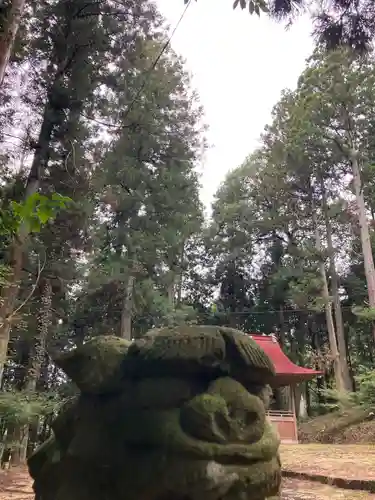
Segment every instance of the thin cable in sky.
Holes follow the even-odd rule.
[[[162,47],[158,55],[146,72],[143,81],[136,94],[132,100],[123,118],[126,119],[143,90],[147,82],[147,79],[151,72],[154,70],[160,59],[170,44],[172,39],[181,23],[191,3],[191,0],[188,0],[179,19],[170,35]]]

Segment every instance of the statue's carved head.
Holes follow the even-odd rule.
[[[34,481],[37,500],[188,500],[262,500],[278,494],[281,479],[280,464],[278,455],[279,439],[266,415],[274,369],[268,357],[249,336],[229,328],[203,326],[185,327],[152,330],[141,339],[130,343],[114,337],[99,337],[62,356],[56,362],[77,385],[81,392],[80,396],[67,403],[53,424],[54,435],[29,459],[29,469]]]

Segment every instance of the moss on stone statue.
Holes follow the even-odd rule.
[[[112,336],[100,336],[89,341],[77,348],[62,355],[55,360],[56,364],[74,381],[81,391],[91,393],[99,393],[114,390],[118,390],[121,383],[121,369],[123,361],[126,355],[130,344],[128,341]]]
[[[40,473],[42,469],[46,463],[53,463],[59,461],[61,456],[61,453],[54,436],[53,435],[48,439],[32,454],[28,460],[28,465],[30,474],[32,478],[36,478]]]
[[[77,409],[78,397],[73,397],[66,401],[60,409],[56,417],[52,423],[52,429],[56,438],[59,443],[61,449],[66,450],[68,446],[74,435],[74,428],[75,422],[77,418]]]
[[[181,374],[190,374],[198,372],[213,372],[227,369],[225,362],[225,342],[219,330],[214,327],[205,327],[204,332],[200,327],[185,326],[177,328],[163,328],[153,330],[132,344],[129,350],[126,363],[130,372],[140,372],[146,376],[157,376]]]
[[[182,429],[189,435],[199,440],[217,443],[227,443],[230,430],[230,424],[227,403],[220,395],[200,394],[187,403],[181,410],[181,414],[180,421]]]
[[[198,392],[204,388],[204,381],[192,379],[192,380],[175,377],[164,377],[159,379],[150,378],[141,379],[136,385],[137,401],[137,406],[141,408],[146,408],[163,409],[177,407],[194,397]]]
[[[58,363],[81,389],[81,394],[64,407],[53,424],[54,436],[30,458],[29,465],[37,500],[158,500],[180,499],[193,500],[264,500],[277,494],[280,484],[279,439],[265,412],[269,390],[266,385],[274,375],[272,364],[265,354],[250,338],[232,328],[185,326],[152,330],[142,339],[130,345],[112,337],[98,338],[61,357]]]
[[[181,413],[180,409],[165,411],[130,411],[120,417],[116,425],[118,435],[129,444],[135,446],[144,446],[159,447],[174,453],[185,454],[199,458],[214,459],[219,462],[226,462],[231,460],[235,463],[253,460],[271,459],[276,453],[279,445],[279,439],[272,425],[265,421],[263,435],[259,441],[250,445],[246,443],[222,443],[202,441],[184,432],[181,425]]]
[[[119,498],[125,497],[130,500],[144,498],[145,492],[152,492],[152,498],[162,498],[168,491],[172,498],[183,498],[212,500],[224,498],[236,500],[240,498],[257,499],[264,499],[268,496],[275,495],[278,491],[280,480],[280,470],[274,459],[261,464],[231,465],[224,465],[212,460],[198,460],[180,455],[166,455],[162,458],[150,449],[149,454],[143,458],[139,455],[135,455],[133,462],[128,464],[124,467],[119,488]],[[142,475],[136,472],[142,469]]]
[[[226,356],[228,360],[230,368],[229,372],[230,376],[241,382],[246,387],[255,382],[259,382],[263,384],[267,384],[271,382],[275,375],[275,370],[272,362],[266,354],[250,336],[231,328],[224,327],[220,327],[220,331],[225,339],[226,347]]]
[[[229,377],[217,379],[210,384],[206,393],[197,396],[184,406],[181,413],[181,423],[184,430],[190,435],[202,440],[223,443],[252,443],[258,441],[264,432],[265,414],[264,406],[259,398],[248,393],[242,385]]]
[[[43,471],[43,476],[37,478],[34,484],[34,489],[36,493],[36,500],[97,500],[101,499],[105,500],[110,489],[110,485],[105,478],[106,474],[105,469],[96,466],[92,464],[88,466],[68,457],[54,469],[51,467]]]
[[[230,328],[211,326],[184,326],[171,328],[163,328],[152,330],[143,337],[133,343],[130,347],[124,364],[124,368],[130,376],[141,372],[143,376],[161,376],[177,374],[191,374],[202,373],[209,374],[213,377],[228,374],[246,384],[252,381],[254,382],[269,383],[275,375],[273,364],[265,353],[250,336]]]

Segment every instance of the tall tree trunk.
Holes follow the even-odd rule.
[[[57,68],[54,74],[51,78],[52,82],[48,90],[42,119],[42,123],[34,156],[27,182],[24,198],[26,200],[39,190],[41,177],[48,164],[50,152],[50,144],[53,131],[56,126],[61,125],[62,108],[56,109],[56,96],[60,95],[62,82],[66,77],[73,61],[63,50],[62,53],[55,52],[51,60],[57,61]],[[10,260],[11,274],[9,277],[7,286],[3,287],[1,295],[0,318],[0,386],[2,380],[4,367],[6,359],[11,327],[12,314],[15,308],[16,301],[18,296],[19,286],[18,286],[21,275],[24,245],[28,236],[28,228],[26,224],[22,223],[17,234],[12,243]],[[24,0],[13,0],[13,4],[19,6],[25,4]],[[66,38],[70,35],[68,30],[65,34]]]
[[[340,354],[340,362],[342,373],[343,389],[350,392],[354,391],[348,363],[348,356],[345,335],[343,318],[340,298],[339,293],[339,286],[338,277],[336,269],[335,254],[333,243],[331,219],[330,221],[328,210],[327,196],[323,178],[321,178],[321,184],[323,208],[326,229],[327,243],[327,248],[329,257],[331,281],[331,286],[336,324],[336,334],[339,352]]]
[[[176,275],[173,269],[169,271],[168,280],[167,293],[168,299],[168,303],[172,310],[175,310],[176,300]]]
[[[9,265],[11,272],[7,279],[7,285],[2,290],[2,301],[0,307],[0,383],[3,380],[4,370],[7,358],[11,326],[11,314],[13,313],[18,293],[19,280],[21,275],[23,256],[23,249],[19,240],[13,242],[11,250],[11,259]]]
[[[183,277],[184,262],[185,254],[185,242],[183,242],[181,250],[180,261],[180,262],[177,285],[177,305],[180,305],[182,300]]]
[[[5,25],[4,32],[0,34],[0,87],[2,86],[4,79],[7,66],[11,56],[14,44],[18,30],[25,6],[25,0],[12,0],[7,18],[4,22]]]
[[[47,340],[51,325],[52,317],[52,288],[50,280],[46,278],[42,285],[42,290],[40,301],[40,308],[38,316],[38,329],[35,336],[30,359],[25,387],[25,391],[30,393],[35,393],[45,355]],[[22,437],[18,453],[12,454],[12,465],[25,464],[27,456],[30,426],[36,428],[40,420],[37,419],[29,425],[23,427],[18,434]]]
[[[375,309],[375,269],[369,229],[367,218],[364,196],[362,186],[361,175],[358,158],[358,152],[353,149],[350,152],[350,158],[353,175],[353,182],[355,193],[358,210],[358,216],[359,220],[362,249],[364,261],[364,267],[368,291],[369,307]],[[375,338],[375,321],[372,326],[374,340]]]
[[[183,274],[181,270],[178,276],[177,287],[177,296],[176,300],[177,306],[181,305],[182,299],[183,278]]]
[[[309,329],[311,336],[311,349],[317,353],[319,360],[321,357],[321,349],[319,335],[316,323],[315,317],[311,315],[309,317]],[[323,377],[319,377],[316,379],[316,383],[317,391],[316,389],[317,401],[319,406],[323,405],[325,402]],[[320,372],[323,368],[319,362],[315,362],[315,369]],[[308,414],[311,415],[311,412]]]
[[[7,281],[7,285],[3,287],[1,295],[0,318],[0,382],[2,381],[3,373],[6,360],[11,328],[12,316],[15,308],[19,290],[19,282],[21,278],[23,263],[23,254],[24,248],[28,235],[28,228],[25,222],[21,224],[18,233],[11,244],[10,253],[10,260],[9,264],[11,271]],[[53,110],[47,102],[44,113],[43,121],[38,140],[38,146],[35,152],[27,182],[24,198],[25,201],[39,190],[41,175],[47,166],[50,152],[50,141],[52,132],[54,127]]]
[[[308,415],[307,410],[306,391],[306,387],[308,383],[309,382],[307,382],[296,385],[294,388],[295,396],[295,410],[297,419],[301,419],[299,418],[305,419]]]
[[[132,338],[132,324],[133,302],[133,289],[135,280],[135,276],[131,273],[125,283],[123,302],[121,314],[120,337],[130,341]]]
[[[43,418],[43,421],[39,438],[39,443],[42,443],[48,439],[48,432],[49,434],[48,425],[48,416],[47,416]]]
[[[279,342],[282,348],[284,348],[286,343],[285,326],[284,307],[285,306],[281,305],[280,304],[278,317],[279,319]]]
[[[310,417],[311,415],[311,408],[310,389],[310,382],[306,382],[305,386],[305,390],[306,408],[306,417]]]
[[[337,390],[341,391],[344,387],[344,383],[342,375],[342,370],[336,335],[332,311],[332,305],[329,293],[328,285],[324,261],[321,258],[319,265],[322,282],[322,289],[321,293],[324,303],[325,313],[330,349],[333,360],[334,371],[336,386]],[[312,211],[312,219],[315,232],[315,245],[319,254],[322,249],[315,204],[312,196],[311,195]]]

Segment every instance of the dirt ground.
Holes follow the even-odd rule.
[[[375,500],[375,494],[372,494],[365,491],[357,491],[337,488],[320,484],[315,482],[301,481],[285,479],[284,482],[282,496],[282,500]]]
[[[375,500],[375,496],[367,492],[363,492],[348,490],[344,490],[306,481],[301,481],[285,479],[283,487],[282,500]],[[26,470],[20,470],[18,469],[7,472],[0,472],[0,500],[34,500],[31,485],[31,481]]]
[[[26,470],[20,469],[22,470],[16,469],[18,470],[2,471],[0,473],[0,500],[33,500],[32,485],[31,480]]]
[[[355,445],[298,444],[300,445],[283,445],[281,449],[281,455],[283,468],[297,472],[304,472],[348,479],[375,480],[375,446]]]

